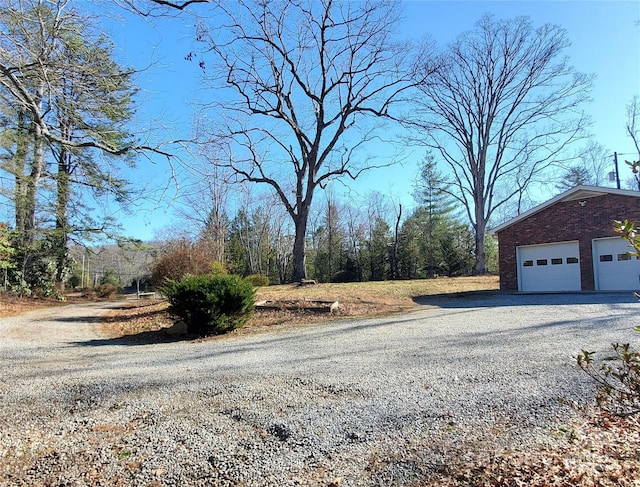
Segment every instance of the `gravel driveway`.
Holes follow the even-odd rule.
[[[148,486],[177,485],[418,485],[444,464],[466,461],[509,448],[524,449],[567,441],[566,432],[581,410],[571,404],[593,400],[592,382],[576,367],[574,357],[581,349],[606,350],[611,342],[638,342],[638,334],[632,331],[640,304],[626,294],[503,295],[472,299],[448,298],[424,299],[421,311],[377,319],[351,320],[248,336],[230,336],[195,342],[148,344],[100,337],[96,323],[106,306],[98,304],[42,310],[0,321],[0,485],[125,485]]]

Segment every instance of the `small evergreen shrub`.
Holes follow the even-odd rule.
[[[252,284],[254,288],[255,287],[264,287],[270,285],[270,281],[268,276],[261,274],[252,274],[245,277],[245,280]]]
[[[164,292],[169,302],[169,312],[182,320],[187,326],[188,332],[200,335],[221,334],[238,328],[244,325],[250,318],[254,308],[254,290],[252,284],[236,275],[219,275],[188,275],[179,281],[168,281],[164,288]]]

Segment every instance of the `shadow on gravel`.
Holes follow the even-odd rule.
[[[58,317],[52,320],[53,321],[68,323],[74,323],[78,322],[87,323],[99,323],[104,320],[99,316],[74,316],[72,317]]]
[[[638,303],[632,292],[606,292],[600,293],[594,292],[558,293],[513,293],[501,291],[473,291],[467,292],[421,296],[413,297],[415,304],[445,308],[506,307],[512,306],[559,305],[611,304]]]
[[[119,337],[96,339],[76,342],[72,342],[73,345],[84,346],[128,346],[145,345],[165,343],[172,343],[184,341],[194,340],[200,337],[185,335],[170,335],[163,329],[161,330],[142,332],[136,334],[126,335]]]

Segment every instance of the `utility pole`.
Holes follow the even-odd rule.
[[[614,163],[615,169],[616,185],[617,189],[621,189],[619,173],[618,164],[617,152],[614,152]]]

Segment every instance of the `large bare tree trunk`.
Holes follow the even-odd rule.
[[[486,223],[482,222],[482,224],[476,224],[475,229],[475,269],[474,271],[476,275],[482,275],[487,273],[486,264],[485,236],[486,234]]]
[[[303,204],[303,206],[298,214],[294,219],[295,233],[293,251],[293,274],[292,279],[295,283],[307,278],[306,267],[306,237],[310,204]]]
[[[34,233],[36,229],[36,215],[38,187],[42,177],[45,166],[44,139],[41,128],[38,124],[33,124],[33,152],[31,164],[31,170],[26,182],[24,208],[24,244],[29,245],[33,242],[35,237]]]
[[[19,236],[22,237],[26,226],[26,193],[27,177],[25,174],[29,149],[30,141],[27,118],[24,114],[20,112],[17,127],[17,144],[13,167],[15,182],[14,202],[15,212],[15,228]]]

